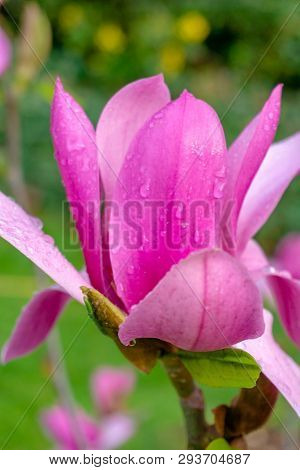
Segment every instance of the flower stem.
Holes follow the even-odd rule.
[[[211,433],[211,428],[206,422],[205,418],[203,393],[196,385],[191,375],[182,362],[176,355],[168,354],[163,354],[161,359],[169,378],[177,392],[185,420],[186,431],[187,435],[187,449],[192,449],[197,450],[206,448],[212,438]]]

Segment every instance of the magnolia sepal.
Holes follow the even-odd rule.
[[[164,348],[164,343],[158,340],[152,339],[138,339],[134,341],[128,346],[124,346],[119,339],[118,334],[119,328],[126,318],[125,313],[115,305],[107,298],[95,289],[82,286],[81,289],[84,295],[84,301],[87,308],[88,314],[103,334],[109,336],[115,343],[122,354],[134,365],[143,372],[148,373],[152,370],[161,354],[161,352]]]

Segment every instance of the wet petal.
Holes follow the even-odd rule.
[[[164,82],[162,74],[152,77],[139,80],[129,84],[116,93],[109,101],[102,112],[96,130],[97,137],[98,155],[101,173],[106,199],[110,201],[113,195],[114,187],[130,143],[137,132],[147,119],[170,101],[170,94],[168,89]]]
[[[27,257],[79,302],[83,303],[83,296],[79,287],[88,284],[84,279],[66,259],[55,246],[52,238],[42,232],[40,221],[30,216],[18,205],[11,199],[0,192],[0,236],[11,244]]]
[[[53,138],[54,149],[72,214],[75,221],[85,259],[87,271],[93,286],[100,291],[104,293],[105,286],[104,275],[101,268],[102,264],[101,259],[100,204],[100,178],[98,162],[95,131],[90,121],[80,106],[69,94],[65,92],[59,78],[56,85],[51,112],[51,131]]]
[[[159,283],[140,303],[131,308],[129,315],[121,327],[119,333],[120,340],[126,345],[136,338],[157,338],[171,343],[178,347],[188,350],[203,351],[221,349],[229,346],[244,338],[253,338],[262,334],[264,329],[262,313],[262,304],[259,292],[244,267],[232,257],[225,252],[214,250],[194,253],[184,260],[173,266],[163,279]]]
[[[234,228],[235,229],[238,216],[246,193],[268,150],[274,138],[279,120],[282,85],[278,85],[272,92],[261,111],[242,132],[229,148],[229,170],[228,174],[229,182],[227,189],[229,198],[233,198],[236,202],[235,213],[233,220]]]
[[[111,246],[115,237],[114,229],[118,229],[116,246],[111,250],[111,260],[118,293],[128,308],[140,301],[157,283],[173,265],[193,251],[218,245],[215,220],[215,203],[222,207],[223,191],[226,180],[226,146],[222,126],[214,110],[207,103],[196,99],[185,91],[177,100],[169,104],[152,117],[137,134],[129,149],[115,188],[114,201],[121,214],[114,210],[111,216]]]
[[[272,145],[248,190],[243,203],[238,221],[238,242],[241,250],[250,238],[262,227],[276,207],[286,189],[292,180],[300,171],[300,132],[287,139]]]
[[[262,371],[277,388],[299,415],[300,415],[300,368],[279,346],[274,340],[272,334],[272,324],[273,320],[272,316],[269,312],[264,311],[265,322],[266,326],[265,332],[260,338],[244,341],[236,345],[239,348],[243,349],[253,356],[261,367]]]

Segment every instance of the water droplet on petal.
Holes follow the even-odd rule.
[[[219,178],[225,177],[226,173],[226,167],[224,164],[221,168],[216,171],[215,176],[217,177],[221,177]]]
[[[128,274],[134,274],[134,266],[133,265],[129,265],[127,270]]]
[[[140,188],[140,193],[141,197],[145,197],[144,198],[148,196],[150,189],[150,180],[147,180]]]
[[[218,199],[222,198],[223,197],[223,193],[225,184],[225,181],[223,180],[216,179],[214,185],[213,196]]]

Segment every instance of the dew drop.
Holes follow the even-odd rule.
[[[134,272],[134,266],[133,265],[129,265],[127,270],[128,274],[133,274]]]
[[[216,178],[214,185],[214,187],[213,194],[216,199],[219,199],[223,197],[223,193],[225,184],[225,181],[217,179]]]
[[[179,205],[178,206],[175,213],[175,217],[178,219],[180,219],[182,215],[183,211],[183,205],[182,203]]]
[[[224,164],[221,168],[216,171],[215,176],[220,178],[225,177],[226,173],[226,168]]]
[[[161,112],[159,112],[154,115],[154,119],[161,119],[163,117],[163,113]]]
[[[145,197],[144,198],[148,196],[150,189],[150,180],[147,180],[140,188],[140,193],[141,197]]]

